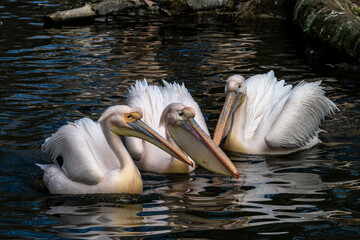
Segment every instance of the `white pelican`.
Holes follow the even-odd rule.
[[[320,142],[317,135],[321,131],[320,126],[322,120],[328,115],[334,113],[334,110],[338,110],[335,104],[325,96],[324,88],[320,86],[321,81],[308,83],[303,81],[293,88],[292,85],[285,85],[285,80],[277,81],[272,70],[266,74],[261,74],[250,77],[246,80],[240,75],[235,75],[228,78],[226,84],[225,91],[227,95],[219,120],[216,127],[213,139],[215,143],[219,145],[223,137],[227,135],[224,145],[224,149],[235,152],[241,152],[251,154],[286,154],[303,149],[308,149]]]
[[[191,165],[193,164],[178,148],[173,146],[141,121],[142,113],[140,109],[133,108],[123,105],[109,107],[101,116],[97,123],[87,118],[84,118],[66,125],[62,127],[55,133],[51,137],[47,138],[42,146],[42,151],[50,153],[55,164],[38,164],[44,171],[43,179],[51,194],[76,194],[99,193],[120,193],[141,194],[143,187],[141,176],[132,159],[122,142],[119,136],[124,134],[141,138],[152,143],[185,162]]]
[[[203,167],[211,171],[237,177],[240,175],[231,161],[215,143],[211,139],[203,116],[198,105],[191,96],[184,84],[180,85],[176,83],[170,84],[165,81],[163,87],[151,85],[150,87],[145,79],[143,82],[138,81],[130,88],[127,100],[127,104],[132,107],[136,107],[141,108],[143,115],[143,121],[173,144],[179,146],[190,158]],[[125,141],[126,147],[140,170],[162,173],[188,173],[194,169],[186,165],[170,155],[139,139],[126,136]]]

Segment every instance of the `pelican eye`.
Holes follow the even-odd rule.
[[[135,122],[136,120],[136,118],[133,113],[129,113],[131,114],[125,114],[124,116],[125,122]]]
[[[179,116],[183,116],[184,114],[184,112],[182,110],[180,113],[179,111]]]

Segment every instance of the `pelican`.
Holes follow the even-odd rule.
[[[335,104],[325,96],[324,87],[320,87],[321,81],[307,83],[302,81],[292,89],[292,85],[286,85],[284,80],[278,81],[274,75],[273,71],[253,76],[246,80],[240,75],[235,75],[227,78],[225,90],[227,96],[217,124],[213,138],[214,142],[219,145],[225,135],[227,135],[224,145],[224,149],[235,152],[241,152],[249,154],[288,154],[300,150],[310,148],[319,143],[318,133],[321,131],[320,126],[322,120],[329,114],[334,114],[334,110],[338,110]]]
[[[163,80],[164,86],[149,85],[145,79],[144,81],[137,81],[130,89],[127,98],[127,105],[140,108],[143,113],[143,121],[174,145],[176,145],[181,149],[194,161],[203,167],[211,171],[227,175],[230,175],[238,178],[239,174],[235,166],[222,150],[211,140],[204,118],[198,105],[191,96],[184,84],[180,85],[176,83],[170,84]],[[126,137],[125,140],[126,147],[140,170],[161,173],[188,173],[194,169],[194,167],[187,165],[159,149],[137,138],[130,137]]]
[[[138,137],[148,141],[188,164],[192,165],[192,162],[183,154],[181,150],[171,144],[140,120],[142,117],[142,110],[123,105],[109,107],[96,122],[86,118],[81,119],[63,126],[55,133],[51,137],[47,138],[42,146],[42,150],[51,154],[54,164],[37,164],[44,172],[43,179],[51,194],[77,194],[100,193],[118,193],[141,194],[143,187],[142,179],[138,170],[131,157],[119,137],[119,135],[126,135]]]

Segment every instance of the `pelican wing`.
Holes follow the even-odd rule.
[[[312,141],[316,135],[320,130],[320,124],[326,115],[333,113],[335,109],[337,109],[335,104],[325,96],[324,88],[320,86],[321,81],[309,83],[301,82],[285,97],[275,103],[267,109],[259,127],[259,134],[265,133],[265,141],[268,146],[272,148],[288,148],[303,147]]]
[[[163,94],[161,90],[161,87],[153,85],[149,86],[146,80],[141,81],[137,81],[130,89],[126,101],[127,105],[131,107],[136,107],[141,109],[143,114],[142,120],[148,124],[152,128],[160,134],[165,133],[165,131],[159,133],[159,123],[162,111],[166,106],[164,102]]]
[[[266,111],[279,101],[284,99],[291,91],[293,85],[286,85],[284,80],[278,81],[274,74],[274,71],[270,70],[268,73],[255,75],[251,77],[246,80],[247,90],[246,98],[248,102],[246,112],[246,125],[245,129],[247,138],[251,138],[258,131],[261,121],[265,118],[267,119],[267,124],[269,124],[269,118],[268,118],[264,117]],[[272,112],[272,119],[276,118],[278,113]],[[273,123],[271,121],[270,125]]]
[[[192,97],[188,90],[184,84],[173,83],[169,83],[164,80],[163,81],[164,86],[148,85],[148,84],[145,78],[143,81],[137,81],[130,89],[127,98],[127,105],[132,107],[136,107],[141,108],[143,115],[143,121],[145,122],[152,128],[164,136],[165,132],[165,127],[159,127],[160,118],[163,111],[169,104],[174,103],[181,103],[195,110],[195,119],[204,131],[209,134],[204,118],[199,106]]]
[[[158,133],[164,137],[166,137],[165,128],[164,126],[159,126],[161,115],[166,106],[172,103],[181,103],[194,109],[196,114],[195,119],[203,130],[209,135],[209,132],[204,118],[198,105],[193,98],[183,83],[182,85],[175,83],[170,84],[164,80],[163,81],[164,86],[148,85],[146,78],[142,81],[137,81],[130,89],[127,97],[126,104],[131,107],[136,107],[141,109],[143,113],[143,117],[142,120]],[[145,150],[144,146],[145,142],[141,139],[132,137],[125,137],[125,143],[129,152],[134,160],[140,160],[143,156]]]
[[[181,85],[175,82],[171,84],[163,80],[164,87],[162,90],[165,101],[165,104],[163,110],[168,104],[175,103],[181,103],[188,107],[194,108],[195,112],[195,120],[199,125],[206,133],[206,134],[210,136],[205,120],[199,106],[193,98],[188,90],[183,83]]]
[[[165,128],[159,127],[159,123],[162,111],[164,110],[162,96],[160,88],[157,86],[149,86],[146,80],[142,81],[137,81],[130,89],[126,100],[126,104],[131,107],[135,107],[140,108],[143,114],[142,120],[158,133],[164,137],[165,135]],[[135,161],[136,160],[141,160],[143,156],[145,149],[144,147],[145,143],[142,139],[133,137],[125,137],[125,142],[127,149]]]
[[[89,119],[85,118],[79,120],[74,123],[69,123],[61,128],[49,138],[45,140],[45,142],[42,146],[42,151],[50,153],[55,164],[59,165],[67,177],[73,181],[91,185],[99,183],[104,177],[106,170],[109,166],[116,166],[116,163],[111,161],[111,159],[117,159],[109,147],[102,132],[99,124],[92,121]]]

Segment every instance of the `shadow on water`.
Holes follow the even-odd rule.
[[[1,218],[0,236],[9,239],[43,238],[100,239],[128,237],[139,238],[183,238],[222,239],[238,237],[256,239],[316,239],[345,237],[352,238],[359,237],[360,228],[359,161],[359,95],[354,81],[338,75],[333,76],[320,66],[311,65],[297,54],[297,49],[289,37],[286,25],[279,20],[269,20],[233,25],[224,20],[205,15],[189,19],[145,17],[140,14],[119,16],[108,24],[98,20],[94,25],[43,29],[40,15],[69,7],[59,0],[22,2],[6,0],[0,4],[0,166]],[[50,157],[40,152],[42,142],[65,123],[86,116],[96,120],[104,109],[111,105],[122,103],[131,84],[144,78],[155,84],[161,84],[161,80],[184,82],[201,108],[212,134],[224,100],[224,79],[233,74],[251,75],[266,72],[274,68],[276,76],[292,84],[305,80],[310,81],[322,80],[328,95],[341,110],[325,120],[322,128],[328,132],[320,137],[325,143],[308,150],[285,156],[262,156],[228,153],[241,174],[239,180],[215,174],[200,169],[186,176],[143,173],[144,195],[128,197],[112,194],[69,196],[49,195],[41,184],[41,171],[34,163],[50,163]]]

